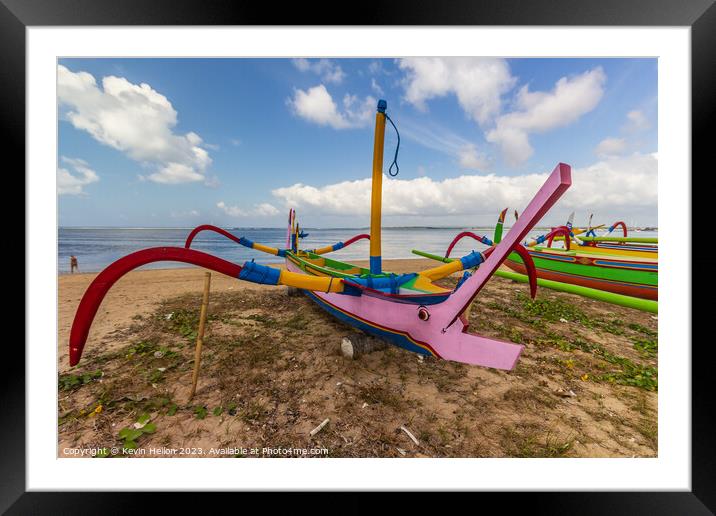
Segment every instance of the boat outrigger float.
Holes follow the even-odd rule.
[[[300,232],[294,210],[290,210],[286,249],[278,249],[252,242],[215,226],[200,226],[191,232],[184,247],[158,247],[137,251],[112,263],[97,276],[86,291],[77,309],[70,336],[70,366],[79,362],[94,317],[106,293],[117,280],[131,270],[151,262],[174,261],[196,265],[243,280],[264,284],[284,285],[301,289],[322,308],[345,323],[411,351],[448,360],[508,370],[514,367],[523,349],[522,345],[468,333],[468,313],[475,297],[501,264],[514,252],[521,256],[527,266],[532,296],[536,293],[536,278],[531,258],[521,242],[533,227],[555,203],[571,184],[571,169],[567,164],[559,163],[506,236],[496,245],[484,236],[482,241],[491,247],[482,252],[474,251],[460,258],[420,272],[396,275],[382,270],[381,255],[381,215],[384,135],[386,119],[392,122],[386,113],[387,103],[381,99],[376,112],[372,183],[370,235],[359,235],[350,240],[315,250],[299,249]],[[190,248],[194,235],[205,230],[215,231],[247,247],[286,258],[286,269],[282,270],[250,261],[239,265]],[[362,268],[322,256],[363,238],[370,238],[370,269]],[[434,283],[456,272],[464,272],[455,289],[446,289]]]

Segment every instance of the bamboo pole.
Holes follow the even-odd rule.
[[[192,385],[189,400],[193,399],[196,389],[201,359],[201,352],[203,344],[203,340],[208,306],[211,277],[211,273],[205,271],[203,297],[201,307],[198,333],[196,343],[194,359],[194,366],[192,378]]]
[[[383,100],[379,100],[376,114],[374,142],[371,196],[370,241],[370,264],[369,266],[371,274],[381,274],[382,268],[381,233],[382,195],[383,160],[384,148],[384,138],[386,119],[385,111],[387,107],[387,103]]]

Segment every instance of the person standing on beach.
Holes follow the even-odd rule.
[[[78,263],[76,256],[72,255],[71,254],[70,261],[71,273],[75,273],[74,272],[76,268],[78,273],[79,272]]]

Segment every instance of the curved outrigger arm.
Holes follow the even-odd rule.
[[[308,251],[312,253],[320,255],[335,251],[347,247],[357,241],[362,239],[366,239],[370,240],[370,234],[360,234],[355,236],[344,242],[339,242],[335,244],[321,248]]]
[[[526,247],[534,247],[547,241],[549,246],[550,248],[554,239],[559,241],[564,240],[566,244],[565,245],[568,250],[570,249],[570,241],[573,234],[567,226],[559,226],[554,228],[548,233],[541,235],[526,243]]]
[[[343,292],[347,285],[339,278],[304,275],[259,264],[249,260],[241,266],[203,252],[181,247],[157,247],[142,250],[132,253],[112,263],[97,275],[83,295],[75,315],[70,335],[70,365],[74,366],[79,362],[94,318],[103,299],[115,282],[130,271],[146,264],[163,261],[183,262],[203,267],[236,278],[262,284],[292,286],[303,289],[326,292]]]
[[[185,248],[190,248],[193,241],[198,234],[203,231],[212,231],[221,235],[243,246],[260,251],[265,253],[283,257],[287,250],[279,249],[262,244],[254,242],[244,237],[238,237],[227,231],[217,226],[205,224],[198,226],[191,231],[185,242]],[[370,235],[366,234],[359,234],[344,242],[339,242],[330,246],[309,251],[315,254],[323,254],[344,248],[361,239],[370,239]]]
[[[468,255],[458,259],[446,257],[442,257],[421,251],[413,250],[413,253],[428,258],[444,262],[446,265],[441,266],[426,270],[419,273],[433,281],[446,277],[453,273],[463,271],[473,267],[477,267],[494,252],[496,247],[492,246],[480,254],[474,251]],[[536,270],[533,259],[526,248],[521,244],[516,244],[512,250],[516,252],[522,260],[526,269],[530,287],[530,293],[532,298],[536,297],[537,287],[537,279]],[[473,255],[481,255],[483,259],[473,258]],[[479,261],[476,265],[472,264]]]
[[[614,231],[617,227],[621,226],[623,231],[623,237],[627,237],[627,227],[624,221],[617,221],[608,228],[607,234],[609,234]]]
[[[571,235],[572,240],[583,246],[584,244],[581,238],[577,238],[583,235],[587,237],[591,235],[595,235],[597,229],[601,229],[605,227],[605,224],[600,224],[600,225],[587,228],[572,228],[570,235]],[[555,241],[560,241],[564,240],[564,236],[558,234],[554,238]]]
[[[449,245],[445,254],[445,258],[449,258],[451,252],[454,247],[462,238],[469,237],[474,239],[488,246],[492,246],[493,242],[489,238],[485,236],[481,236],[469,231],[463,231],[457,235]]]
[[[553,239],[558,235],[562,236],[564,240],[566,249],[569,250],[572,236],[570,229],[566,226],[559,226],[554,228],[546,235],[547,243],[547,247],[552,247]]]
[[[269,254],[280,256],[285,256],[286,250],[275,248],[258,243],[256,243],[244,237],[238,237],[223,229],[213,225],[200,225],[193,229],[188,236],[185,243],[185,248],[190,248],[193,241],[197,234],[203,231],[213,231],[226,237],[243,246]]]

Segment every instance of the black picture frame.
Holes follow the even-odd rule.
[[[335,2],[281,3],[179,0],[0,0],[0,105],[5,147],[15,157],[17,170],[25,168],[25,31],[28,26],[147,25],[278,25],[302,23],[309,25],[455,25],[646,26],[691,26],[692,57],[692,171],[711,172],[712,143],[708,129],[716,113],[716,7],[713,0],[602,0],[595,2],[560,0],[493,0],[489,1],[461,0],[433,3],[398,0],[382,5],[372,3],[350,10],[350,15],[339,16]],[[709,333],[703,332],[701,341],[692,347],[692,490],[688,492],[555,493],[487,494],[481,496],[509,498],[511,503],[526,503],[531,513],[628,514],[712,514],[716,509],[716,456],[710,415],[716,410],[710,382],[713,353]],[[25,487],[25,354],[16,354],[11,365],[5,365],[0,390],[0,405],[3,409],[2,439],[3,449],[0,471],[0,510],[13,514],[81,514],[147,512],[150,501],[147,493],[27,493]],[[708,195],[709,188],[693,189],[697,175],[686,171],[671,171],[692,182],[692,221],[709,220],[709,201],[697,196]],[[706,298],[698,300],[701,289],[692,289],[692,329],[706,326],[713,303]],[[201,501],[194,495],[174,493],[170,499],[188,509],[226,503],[226,496],[216,495]],[[707,246],[692,255],[692,269],[707,271],[716,261]],[[363,502],[343,506],[370,508]],[[292,498],[295,505],[311,498]],[[391,506],[382,501],[381,509],[386,510]],[[243,507],[254,505],[244,499]],[[160,496],[166,504],[169,495]],[[403,500],[400,511],[407,510]],[[692,343],[670,343],[685,346]],[[319,505],[326,506],[326,498]]]

